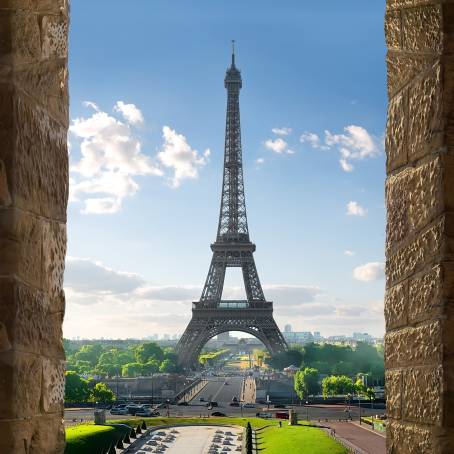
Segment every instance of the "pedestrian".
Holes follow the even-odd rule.
[[[282,425],[282,423],[280,420],[279,422],[279,426],[281,429]]]

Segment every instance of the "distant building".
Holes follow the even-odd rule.
[[[322,339],[321,334],[319,331],[314,331],[313,335],[314,339],[314,341],[317,341]]]
[[[357,341],[364,342],[372,343],[374,339],[373,336],[369,335],[368,333],[364,333],[354,332],[353,335],[353,339]]]
[[[314,341],[314,338],[311,332],[294,332],[290,331],[290,332],[284,330],[283,336],[288,344],[298,344],[303,345]]]
[[[229,342],[231,339],[230,334],[229,332],[225,332],[217,335],[217,339],[218,341]]]
[[[290,324],[286,324],[284,327],[284,331],[285,333],[289,333],[292,332],[292,326]]]

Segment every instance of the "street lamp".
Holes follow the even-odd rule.
[[[167,417],[169,417],[169,409],[170,399],[168,399],[166,400],[167,406]]]
[[[306,399],[306,420],[309,421],[309,413],[308,402]]]

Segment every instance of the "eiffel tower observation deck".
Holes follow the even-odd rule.
[[[267,349],[272,353],[280,352],[288,347],[273,317],[273,302],[266,301],[257,271],[253,255],[256,248],[250,239],[247,218],[244,188],[242,154],[239,97],[242,82],[241,73],[235,63],[234,43],[232,41],[232,57],[231,64],[226,73],[224,84],[227,91],[227,105],[222,195],[216,240],[211,246],[213,254],[207,278],[199,301],[193,303],[192,318],[177,346],[177,351],[180,365],[187,368],[194,367],[197,363],[198,354],[209,339],[223,332],[230,331],[242,331],[253,335],[263,342]],[[221,300],[227,267],[241,267],[247,300]]]

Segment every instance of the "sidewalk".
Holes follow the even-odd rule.
[[[335,430],[335,435],[346,440],[364,452],[370,454],[384,454],[386,451],[386,439],[385,437],[363,427],[351,422],[329,422],[322,424]]]

